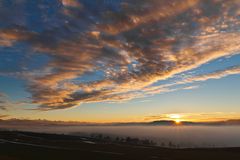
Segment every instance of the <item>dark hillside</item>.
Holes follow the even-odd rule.
[[[100,140],[92,138],[81,137],[75,136],[59,135],[51,134],[31,133],[25,132],[14,132],[2,131],[0,134],[0,160],[60,160],[81,160],[79,159],[88,160],[149,160],[153,159],[166,160],[211,160],[240,160],[240,148],[232,148],[210,149],[169,149],[152,146],[137,145],[124,143],[113,143]]]

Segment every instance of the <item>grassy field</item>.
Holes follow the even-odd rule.
[[[163,148],[152,146],[148,146],[140,145],[111,143],[97,140],[97,139],[83,137],[73,136],[60,135],[48,134],[32,133],[24,132],[14,132],[2,131],[0,134],[0,160],[69,160],[136,160],[152,160],[156,159],[163,160],[240,160],[240,148],[199,149],[171,149]]]

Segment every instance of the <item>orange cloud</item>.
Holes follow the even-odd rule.
[[[104,102],[120,102],[149,95],[177,90],[170,88],[173,84],[167,84],[164,86],[150,87],[156,82],[170,78],[177,74],[197,68],[204,64],[222,57],[235,55],[240,53],[240,34],[238,30],[240,26],[239,20],[235,17],[240,13],[231,7],[240,5],[235,1],[223,1],[223,0],[203,2],[198,0],[191,0],[175,1],[169,2],[162,0],[138,1],[138,3],[128,1],[121,4],[121,12],[115,12],[108,10],[100,14],[88,12],[83,14],[82,6],[79,6],[77,1],[64,0],[62,10],[65,10],[67,5],[68,15],[62,13],[59,16],[64,18],[64,23],[56,29],[50,27],[43,31],[36,33],[21,27],[15,27],[0,30],[0,45],[10,47],[19,42],[28,43],[31,49],[32,54],[44,54],[50,58],[49,63],[42,68],[38,74],[24,71],[15,73],[16,76],[20,76],[28,81],[27,89],[32,95],[32,102],[39,105],[39,108],[44,110],[69,108],[77,106],[83,103]],[[232,73],[226,71],[198,77],[189,81],[203,80],[208,78],[215,79],[220,78],[227,74],[236,74],[237,70]],[[101,71],[102,76],[99,80],[92,79],[86,82],[79,80],[88,75],[94,74]],[[194,88],[194,86],[189,86],[181,89],[189,89]],[[96,18],[96,22],[92,19]]]
[[[193,77],[189,78],[186,80],[184,81],[186,82],[190,83],[189,82],[201,81],[205,81],[211,79],[218,79],[231,75],[240,74],[240,66],[234,66],[236,67],[232,67],[224,70],[217,71],[213,73],[208,74],[200,75]]]
[[[174,0],[170,2],[165,1],[161,0],[152,0],[148,1],[142,0],[135,0],[128,3],[122,3],[122,10],[123,8],[121,15],[119,15],[119,13],[112,12],[108,12],[104,14],[104,17],[106,21],[112,20],[110,24],[101,23],[98,27],[101,28],[99,29],[112,34],[119,34],[119,33],[127,31],[132,30],[142,25],[147,24],[152,21],[158,21],[165,20],[168,18],[170,18],[182,13],[198,4],[199,0],[186,0],[182,1]]]
[[[31,34],[28,34],[30,33],[26,31],[22,28],[14,28],[12,29],[6,29],[0,30],[0,44],[1,46],[5,46],[9,47],[13,45],[14,42],[27,40],[28,39],[30,38]]]
[[[65,6],[75,7],[79,7],[80,5],[80,3],[76,0],[62,0],[62,4]]]

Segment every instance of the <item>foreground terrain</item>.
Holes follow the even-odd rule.
[[[74,160],[120,160],[152,160],[156,159],[163,160],[209,160],[240,160],[240,148],[199,149],[170,149],[157,147],[153,146],[143,145],[139,145],[123,143],[113,143],[100,140],[93,138],[74,136],[63,135],[47,134],[24,132],[0,131],[0,160],[65,160],[69,159]]]

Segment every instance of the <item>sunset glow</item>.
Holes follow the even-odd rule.
[[[174,119],[180,119],[181,117],[181,115],[177,114],[171,114],[170,113],[169,118]]]
[[[174,120],[177,125],[178,125],[182,122],[181,121],[180,119],[176,119]]]
[[[239,83],[240,77],[240,26],[239,13],[240,3],[236,1],[226,1],[222,0],[205,2],[197,0],[173,0],[169,1],[161,0],[140,0],[136,3],[130,0],[108,1],[90,0],[62,0],[42,1],[29,3],[25,0],[20,1],[4,0],[0,2],[0,62],[0,119],[38,119],[103,123],[120,122],[145,122],[161,120],[172,120],[178,123],[182,121],[206,122],[240,119],[240,87]]]

